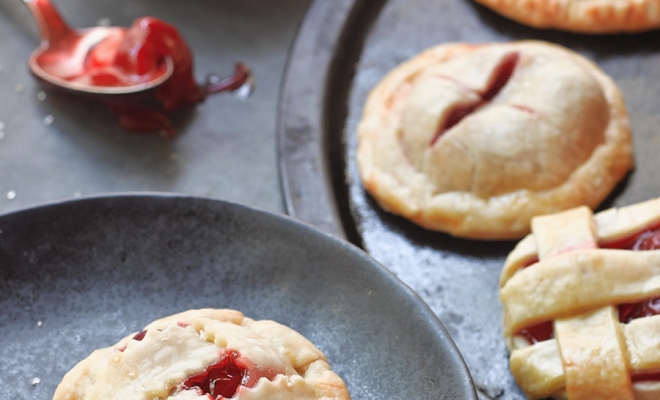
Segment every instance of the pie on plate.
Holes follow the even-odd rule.
[[[239,400],[280,399],[299,399],[350,400],[347,388],[341,378],[331,371],[324,354],[300,334],[281,324],[268,320],[255,321],[234,310],[201,309],[188,311],[155,321],[139,332],[126,337],[114,346],[97,350],[67,373],[56,390],[53,400],[152,400],[219,400],[230,398]]]
[[[506,17],[523,24],[538,28],[550,28],[581,33],[597,34],[646,31],[660,27],[660,0],[475,0],[479,3]]]
[[[531,400],[548,398],[578,400],[614,399],[621,400],[647,400],[660,398],[660,250],[660,198],[633,205],[604,211],[595,215],[585,206],[551,215],[535,217],[532,222],[532,233],[522,240],[507,257],[500,281],[500,297],[503,307],[503,334],[510,352],[510,368],[517,382]]]
[[[383,78],[368,96],[357,132],[358,139],[357,162],[364,187],[385,210],[404,217],[427,229],[447,232],[455,236],[478,239],[517,239],[528,233],[531,217],[585,205],[593,208],[599,205],[633,166],[630,125],[623,98],[614,81],[589,60],[567,48],[540,41],[480,44],[448,43],[429,49],[397,67]]]

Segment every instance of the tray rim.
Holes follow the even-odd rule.
[[[345,39],[345,35],[367,0],[336,0],[332,1],[314,0],[303,19],[289,54],[281,87],[277,117],[277,139],[280,181],[286,213],[342,239],[347,240],[363,248],[358,232],[351,232],[350,214],[337,203],[337,185],[333,183],[333,177],[340,181],[346,176],[330,169],[328,127],[328,113],[325,106],[328,89],[333,82],[335,68],[339,61],[338,52]],[[306,198],[314,198],[316,207],[309,207]],[[324,30],[317,29],[322,22]]]

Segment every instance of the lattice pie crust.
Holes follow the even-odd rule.
[[[530,399],[555,398],[577,400],[615,399],[619,400],[634,399],[639,400],[660,399],[660,315],[641,317],[622,324],[619,319],[619,306],[645,302],[660,296],[660,250],[635,251],[623,249],[621,244],[641,233],[655,235],[656,245],[660,244],[656,230],[660,225],[660,198],[630,206],[603,211],[594,216],[588,208],[582,207],[552,215],[536,217],[532,222],[532,233],[522,240],[508,256],[501,277],[500,299],[503,305],[503,332],[509,349],[511,372]],[[548,321],[552,323],[553,338],[532,344],[519,332]]]

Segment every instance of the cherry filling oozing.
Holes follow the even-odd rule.
[[[256,366],[246,357],[234,350],[223,350],[217,363],[211,365],[204,371],[200,374],[189,378],[180,385],[178,389],[183,390],[193,389],[200,395],[207,395],[210,400],[220,400],[226,398],[232,398],[237,392],[241,386],[249,388],[254,387],[260,378],[266,378],[271,381],[276,377],[277,373],[269,369]],[[142,330],[134,335],[132,340],[141,341],[145,338],[148,330]],[[189,325],[179,322],[177,325],[184,328]],[[125,351],[126,347],[119,348],[120,353]]]
[[[180,389],[192,389],[197,391],[201,395],[207,395],[213,400],[219,400],[225,398],[232,398],[237,392],[241,386],[250,388],[254,386],[260,378],[264,377],[272,381],[276,375],[273,371],[255,366],[245,357],[235,350],[226,350],[222,355],[220,361],[208,367],[205,371],[198,375],[189,378],[182,384]]]
[[[613,242],[601,245],[604,248],[627,249],[629,250],[639,251],[660,249],[660,225],[626,238]],[[622,304],[618,305],[619,319],[621,323],[628,323],[635,319],[656,315],[660,314],[660,297],[655,297],[636,303]],[[547,321],[521,330],[515,334],[524,337],[532,344],[554,338],[552,321]],[[654,374],[660,381],[660,373]],[[638,379],[641,380],[649,380],[647,379]]]
[[[438,128],[430,143],[432,145],[446,132],[454,126],[458,124],[462,119],[493,99],[504,87],[510,80],[518,63],[520,56],[519,52],[513,52],[504,56],[501,62],[495,68],[487,88],[482,92],[478,93],[480,99],[471,104],[464,104],[455,106],[450,110],[444,122]]]

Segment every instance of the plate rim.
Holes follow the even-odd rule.
[[[435,333],[444,336],[448,352],[453,359],[453,364],[457,366],[457,371],[460,375],[459,380],[467,391],[472,387],[472,398],[476,400],[476,389],[472,378],[463,357],[447,329],[430,307],[420,296],[392,272],[356,245],[328,233],[304,221],[299,220],[291,216],[269,211],[245,204],[211,197],[165,192],[115,192],[117,193],[98,194],[55,200],[6,212],[0,214],[0,224],[7,218],[20,218],[21,214],[33,212],[48,211],[77,204],[102,204],[109,201],[118,204],[135,201],[142,201],[147,202],[154,199],[169,202],[183,202],[204,203],[212,206],[217,205],[233,210],[238,210],[252,214],[256,214],[261,218],[266,218],[277,223],[303,230],[306,234],[315,235],[320,240],[345,249],[354,256],[362,260],[380,274],[379,279],[384,279],[388,285],[392,285],[400,288],[400,294],[416,305],[415,309],[428,323]]]

